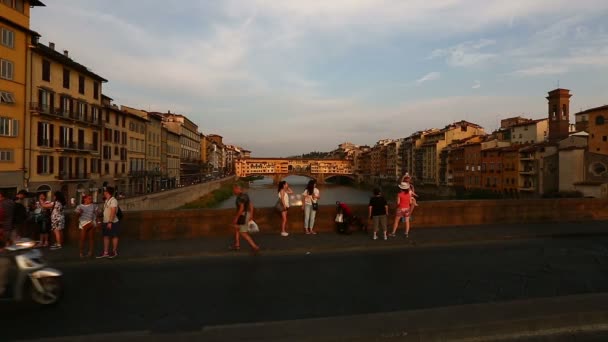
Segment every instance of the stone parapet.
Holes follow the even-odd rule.
[[[430,227],[445,227],[493,224],[608,220],[608,200],[600,199],[540,199],[536,200],[491,200],[469,201],[443,201],[423,202],[415,209],[412,227],[416,229]],[[183,238],[199,238],[215,236],[230,236],[233,232],[231,225],[235,209],[193,209],[191,210],[166,210],[126,211],[123,222],[122,237],[143,240],[165,240]],[[280,229],[280,216],[271,208],[255,208],[255,219],[263,233],[278,233]],[[334,219],[336,211],[334,206],[320,206],[316,219],[315,230],[322,232],[334,231],[335,227]],[[300,207],[291,207],[288,214],[289,218],[288,231],[295,233],[303,233],[303,214]],[[68,239],[75,240],[79,234],[74,217],[70,217],[67,231]],[[367,214],[367,205],[351,206],[355,214],[365,218]],[[390,210],[389,226],[392,226],[394,210]]]

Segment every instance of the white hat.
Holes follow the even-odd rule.
[[[406,172],[403,177],[406,178],[410,177],[409,173],[407,172]]]
[[[401,182],[398,186],[400,189],[404,190],[408,190],[410,187],[409,183],[405,182]]]

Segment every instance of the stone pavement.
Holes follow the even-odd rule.
[[[608,235],[608,222],[604,221],[520,224],[503,224],[451,227],[426,228],[416,229],[414,224],[409,238],[405,239],[402,228],[397,237],[384,241],[380,235],[378,240],[372,240],[370,235],[359,231],[349,235],[343,235],[332,233],[320,233],[316,235],[306,235],[301,232],[293,232],[287,237],[262,232],[253,236],[262,249],[263,254],[301,254],[325,252],[345,252],[372,249],[413,248],[450,245],[488,243],[495,241],[597,236]],[[249,256],[250,248],[242,239],[240,251],[233,251],[229,249],[232,243],[232,236],[194,239],[164,240],[150,240],[144,241],[124,239],[120,241],[119,260],[125,260],[176,257],[212,257]],[[79,262],[77,241],[71,241],[61,250],[44,253],[52,263]],[[101,238],[96,236],[97,252],[101,252]]]

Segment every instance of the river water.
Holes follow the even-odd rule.
[[[326,205],[335,204],[336,200],[350,204],[367,204],[371,196],[371,192],[346,185],[328,184],[316,185],[320,192],[320,196],[319,205]],[[256,207],[270,207],[274,206],[277,200],[277,185],[274,185],[271,178],[266,178],[252,182],[246,190],[250,197]],[[290,200],[291,205],[298,205],[298,201],[301,201],[301,196],[296,196],[303,193],[309,178],[298,176],[290,176],[284,179],[287,181],[294,193]],[[235,204],[235,195],[219,204],[218,208],[234,208]]]

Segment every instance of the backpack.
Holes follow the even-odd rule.
[[[24,224],[27,219],[27,213],[26,209],[24,205],[20,203],[15,203],[13,211],[13,224]]]
[[[122,221],[123,217],[123,213],[119,205],[117,208],[116,217],[120,220],[118,221]]]

